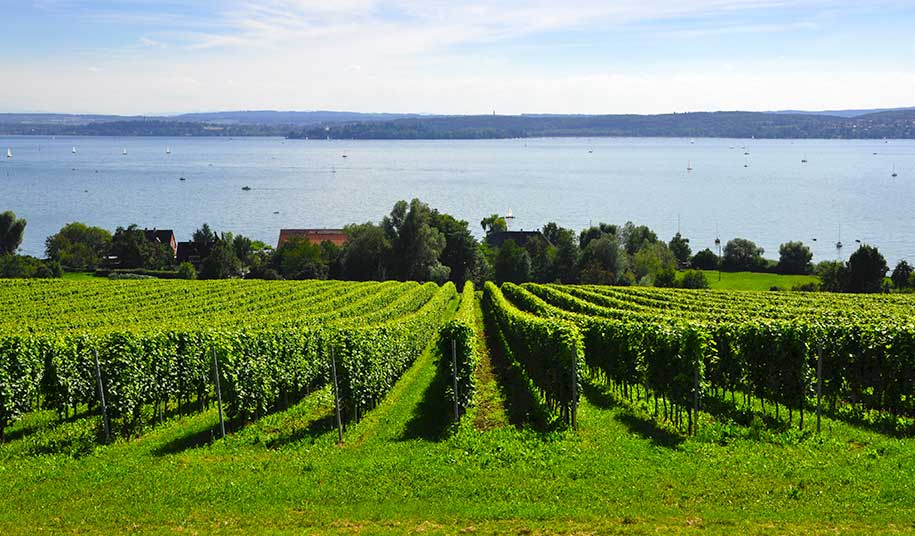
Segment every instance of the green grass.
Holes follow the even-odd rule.
[[[386,534],[425,533],[635,534],[674,533],[734,534],[915,533],[915,439],[897,438],[826,418],[820,438],[812,435],[813,416],[809,414],[806,434],[787,429],[761,430],[734,422],[717,422],[706,414],[699,435],[690,439],[660,425],[638,406],[624,402],[601,383],[589,382],[584,386],[579,431],[537,432],[532,427],[494,426],[482,431],[471,425],[450,428],[450,405],[442,397],[434,343],[378,406],[345,432],[345,444],[337,445],[330,389],[317,390],[289,410],[269,415],[217,441],[211,438],[218,422],[215,410],[188,417],[174,417],[138,438],[71,454],[37,455],[22,447],[30,441],[44,445],[57,437],[81,437],[71,431],[58,433],[47,412],[36,413],[9,429],[9,442],[0,449],[0,533],[225,533]],[[520,393],[505,392],[508,402]]]
[[[811,283],[819,283],[819,277],[811,275],[787,275],[747,272],[721,272],[719,281],[719,272],[714,270],[703,270],[711,289],[751,290],[760,291],[767,291],[776,286],[784,290],[791,290],[793,286]],[[677,272],[678,281],[682,279],[684,272]]]
[[[94,272],[68,272],[64,271],[62,275],[62,279],[66,280],[75,281],[103,281],[108,279],[106,278],[96,277]]]

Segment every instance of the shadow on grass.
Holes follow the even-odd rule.
[[[430,441],[439,441],[445,437],[453,418],[453,404],[447,393],[448,376],[441,365],[440,358],[435,361],[436,372],[432,381],[427,387],[411,418],[407,423],[401,440],[416,439],[422,439]]]
[[[608,386],[603,386],[587,380],[582,382],[582,394],[590,403],[599,408],[604,409],[609,409],[621,407],[619,403],[613,396]]]
[[[615,416],[615,419],[627,427],[630,431],[650,440],[653,445],[674,449],[678,447],[684,441],[684,437],[679,434],[663,428],[652,418],[634,413],[630,410],[627,410]]]
[[[307,426],[291,430],[287,433],[281,434],[266,441],[266,447],[273,449],[281,448],[286,445],[297,443],[309,438],[313,442],[323,435],[335,430],[336,426],[336,420],[335,413],[331,411],[320,417],[314,419],[308,422]]]
[[[152,450],[152,453],[157,456],[163,456],[177,454],[186,450],[197,448],[212,443],[219,433],[215,428],[207,427],[207,428],[179,436],[168,442]]]
[[[531,383],[519,366],[510,356],[506,341],[500,329],[484,311],[485,334],[493,372],[505,401],[505,409],[510,423],[519,428],[526,425],[532,426],[538,432],[548,432],[557,427],[557,422],[551,422],[548,411],[540,402],[532,389]]]

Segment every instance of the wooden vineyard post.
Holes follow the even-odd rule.
[[[338,434],[338,443],[343,443],[343,432],[341,411],[340,404],[339,390],[333,345],[331,345],[330,350],[332,369],[333,391],[336,419]]]
[[[821,408],[822,386],[823,379],[822,376],[822,345],[820,345],[818,349],[817,368],[817,418],[816,429],[818,435],[821,430]]]
[[[577,422],[578,394],[578,369],[577,356],[573,358],[572,377],[572,392],[571,415],[571,424],[573,429],[577,430],[578,427]]]
[[[456,352],[456,342],[453,337],[451,346],[452,352],[453,385],[454,395],[454,418],[456,424],[460,419],[459,409],[458,386]]]
[[[97,350],[93,350],[97,381],[102,413],[106,444],[110,442],[110,427],[104,390]]]
[[[220,424],[221,438],[225,438],[226,434],[223,410],[222,407],[222,401],[219,369],[218,362],[215,351],[215,347],[211,346],[211,352],[213,360],[214,370],[214,380],[217,397],[218,411]]]
[[[690,434],[694,436],[698,423],[698,409],[699,405],[698,401],[699,397],[699,383],[698,366],[694,366],[694,385],[693,402],[692,415],[690,420],[691,428]]]

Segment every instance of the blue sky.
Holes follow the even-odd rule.
[[[640,113],[732,109],[748,110],[861,108],[915,105],[915,2],[823,0],[798,1],[762,0],[587,0],[575,2],[308,0],[236,0],[212,1],[0,0],[0,51],[0,111],[43,111],[136,114],[241,109],[312,109],[444,113]]]

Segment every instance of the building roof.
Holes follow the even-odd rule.
[[[337,246],[343,246],[346,242],[348,237],[343,229],[281,229],[278,238],[277,248],[281,247],[285,242],[295,237],[303,238],[315,244],[319,244],[327,240]]]
[[[523,247],[531,240],[535,237],[539,237],[548,243],[540,230],[535,231],[504,231],[492,233],[486,237],[486,241],[489,246],[499,248],[506,240],[512,240],[518,245]]]
[[[167,245],[171,245],[174,235],[173,231],[169,229],[163,229],[161,230],[154,228],[152,229],[144,229],[144,234],[147,240],[153,242],[159,242]]]
[[[197,262],[209,255],[211,249],[192,241],[188,241],[186,242],[178,242],[176,254],[178,262]]]

